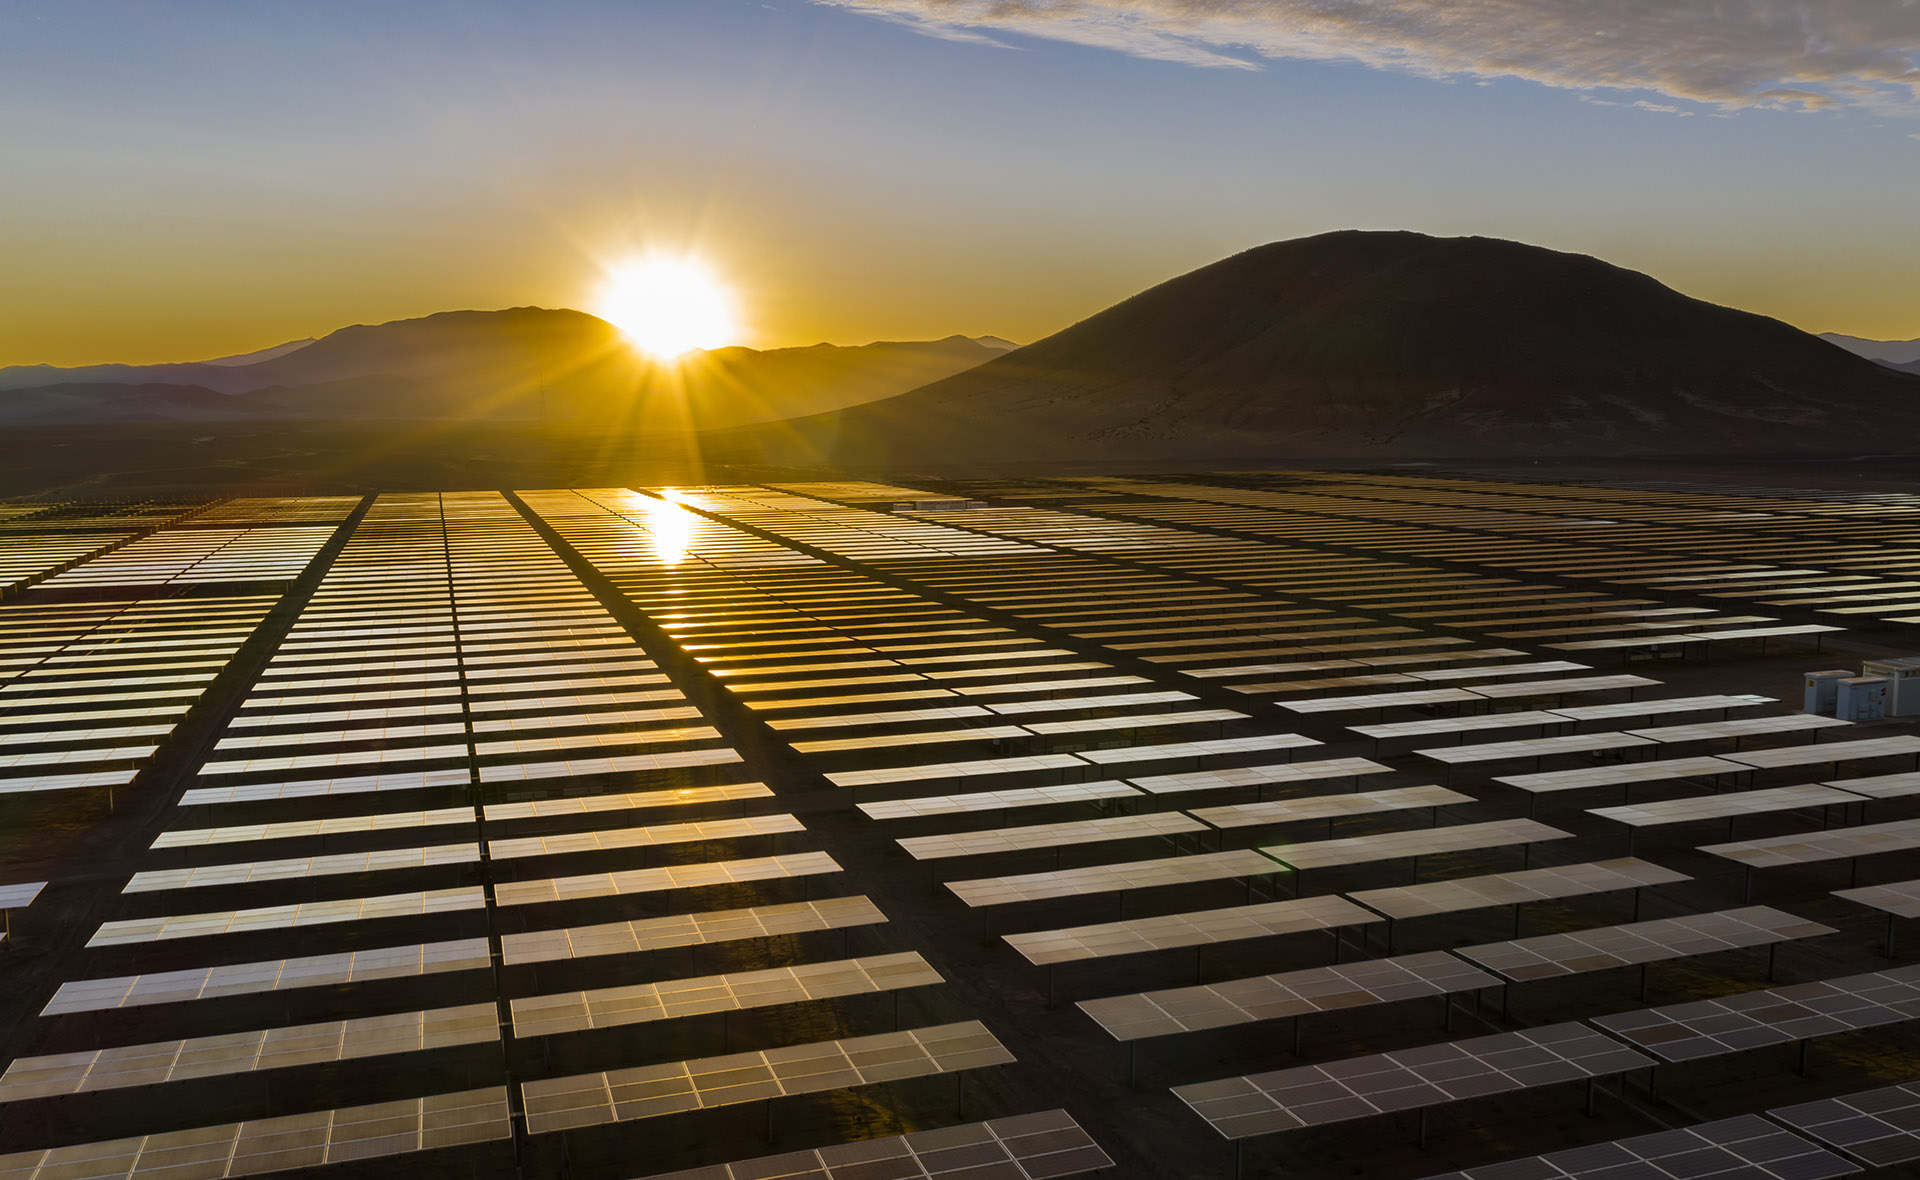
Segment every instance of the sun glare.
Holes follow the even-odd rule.
[[[662,493],[662,499],[652,501],[647,505],[644,526],[648,531],[653,557],[658,564],[676,565],[684,561],[695,540],[700,519],[675,501],[675,489],[667,488]]]
[[[611,267],[594,306],[594,313],[619,329],[635,346],[661,360],[672,360],[694,350],[717,348],[734,343],[737,332],[733,295],[711,270],[696,260],[653,257],[628,261]]]

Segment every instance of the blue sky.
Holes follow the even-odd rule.
[[[1621,0],[1469,0],[1368,6],[1395,19],[1361,27],[1346,6],[1290,0],[1037,0],[1012,24],[977,0],[448,3],[16,1],[0,9],[0,252],[12,280],[0,296],[0,363],[181,359],[245,350],[342,326],[466,307],[584,305],[606,261],[647,248],[698,253],[738,287],[752,345],[987,333],[1031,340],[1168,276],[1265,241],[1351,226],[1497,235],[1599,255],[1706,298],[1776,315],[1809,329],[1920,337],[1920,106],[1896,66],[1920,51],[1920,8],[1846,0],[1807,6],[1756,1],[1767,21],[1726,28],[1708,4],[1637,5]],[[1826,21],[1797,44],[1781,21]],[[1575,24],[1543,36],[1536,26],[1557,10]],[[1341,16],[1301,39],[1301,19]]]

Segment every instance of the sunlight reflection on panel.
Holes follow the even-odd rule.
[[[676,565],[686,560],[699,526],[699,518],[673,501],[674,489],[662,489],[662,499],[650,501],[646,508],[645,522],[652,558],[659,564]]]

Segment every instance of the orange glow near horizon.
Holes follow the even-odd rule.
[[[692,351],[717,348],[739,343],[740,331],[734,294],[705,263],[693,258],[650,256],[625,260],[610,266],[590,310],[619,329],[636,347],[661,361],[672,361]]]

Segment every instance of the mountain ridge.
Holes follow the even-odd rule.
[[[1820,338],[1856,354],[1894,368],[1908,369],[1920,361],[1920,338],[1909,340],[1879,340],[1852,336],[1839,333],[1819,333]]]
[[[734,347],[693,354],[670,366],[651,361],[629,346],[617,329],[596,317],[566,309],[516,308],[495,311],[456,311],[378,324],[348,326],[311,342],[295,342],[218,361],[136,366],[17,366],[0,371],[0,421],[264,420],[463,417],[555,420],[597,430],[612,422],[652,429],[701,429],[815,413],[901,392],[998,356],[1005,349],[957,335],[934,341],[881,341],[859,346],[823,344],[768,350]]]
[[[847,464],[1061,460],[1197,461],[1292,456],[1438,457],[1501,454],[1673,453],[1694,449],[1741,451],[1884,446],[1885,429],[1896,423],[1920,430],[1920,382],[1775,320],[1693,299],[1648,276],[1587,257],[1491,238],[1437,238],[1405,231],[1342,231],[1253,248],[1157,285],[1031,345],[926,387],[854,408],[714,440],[750,460]]]

